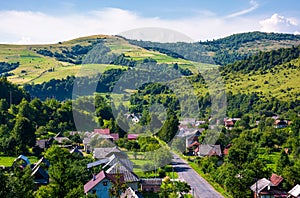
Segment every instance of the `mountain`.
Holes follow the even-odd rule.
[[[164,50],[168,50],[179,54],[185,58],[191,60],[201,62],[208,62],[208,63],[221,65],[223,66],[236,61],[241,60],[250,55],[257,53],[261,51],[268,51],[283,48],[287,48],[300,45],[300,35],[286,34],[273,33],[255,32],[244,33],[236,34],[223,38],[215,40],[202,42],[190,43],[161,43],[145,41],[129,40],[130,43],[136,45],[143,47],[147,49],[152,49],[158,51]]]
[[[31,93],[38,94],[43,91],[52,90],[42,97],[48,97],[50,93],[54,94],[59,90],[70,93],[75,78],[70,76],[83,77],[82,81],[88,81],[89,76],[103,74],[102,81],[106,91],[110,89],[122,73],[118,69],[125,70],[145,62],[155,62],[155,64],[165,64],[179,69],[183,75],[197,74],[211,68],[215,68],[217,64],[221,65],[221,72],[226,84],[227,92],[248,94],[256,93],[264,97],[275,97],[284,101],[300,99],[299,74],[299,50],[300,40],[300,35],[254,32],[235,34],[221,39],[191,43],[164,43],[130,40],[119,36],[97,35],[79,38],[55,44],[43,45],[0,45],[0,71],[2,76],[7,76],[8,80],[16,84],[25,85]],[[204,94],[208,91],[202,81],[192,76],[194,86],[198,94]],[[115,72],[105,72],[115,68]],[[60,98],[64,98],[63,93]]]
[[[89,75],[92,73],[101,73],[107,69],[131,66],[146,59],[152,59],[160,63],[165,63],[169,64],[176,63],[183,67],[188,67],[197,72],[197,67],[204,67],[209,65],[200,63],[196,63],[182,58],[174,58],[163,53],[142,48],[131,44],[123,38],[115,36],[96,35],[94,36],[84,37],[64,42],[60,42],[56,44],[44,45],[0,45],[0,66],[5,66],[5,70],[3,70],[2,75],[7,76],[10,81],[17,84],[40,83],[48,81],[54,78],[57,79],[61,79],[73,75]]]

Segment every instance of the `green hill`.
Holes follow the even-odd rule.
[[[207,64],[196,63],[185,59],[175,58],[159,52],[144,49],[140,47],[130,44],[122,38],[113,36],[95,35],[96,36],[84,37],[64,42],[60,42],[56,44],[42,45],[0,45],[0,62],[3,63],[3,67],[9,64],[17,65],[17,67],[9,69],[3,70],[2,75],[8,76],[8,79],[12,82],[17,84],[36,83],[40,83],[48,81],[53,78],[60,79],[67,77],[69,75],[76,75],[79,70],[83,67],[88,70],[101,73],[105,70],[122,66],[132,66],[137,62],[141,62],[145,59],[152,59],[160,63],[174,64],[176,63],[181,67],[185,68],[188,67],[193,71],[197,71],[199,67],[211,67],[211,65]]]
[[[213,63],[218,64],[223,66],[236,61],[241,60],[248,56],[252,54],[258,53],[260,51],[268,51],[283,48],[287,48],[300,45],[300,36],[291,34],[268,33],[260,32],[249,32],[247,33],[235,34],[227,37],[215,40],[209,41],[190,43],[158,43],[154,42],[144,41],[129,40],[130,43],[149,49],[160,51],[160,49],[167,50],[180,55],[187,59],[197,61]]]
[[[19,85],[30,84],[40,84],[48,82],[53,79],[61,79],[60,84],[69,76],[87,77],[96,74],[102,73],[110,69],[118,69],[132,67],[145,61],[154,61],[158,64],[167,64],[171,66],[177,64],[179,68],[191,70],[196,76],[200,69],[202,73],[207,69],[215,68],[214,62],[227,66],[222,67],[221,72],[225,80],[227,92],[238,93],[256,93],[264,97],[275,97],[284,101],[299,99],[300,91],[299,84],[299,47],[292,47],[300,45],[300,36],[289,34],[282,34],[255,32],[237,34],[224,38],[210,41],[191,43],[159,43],[144,41],[138,41],[128,40],[118,36],[96,35],[87,37],[83,37],[55,44],[43,45],[0,45],[0,68],[1,75],[7,76],[9,81]],[[197,94],[202,95],[207,92],[206,86],[194,76],[193,85]]]

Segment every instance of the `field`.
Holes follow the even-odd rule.
[[[49,81],[52,79],[62,79],[66,77],[67,75],[70,76],[76,76],[78,77],[96,75],[94,74],[102,73],[107,70],[111,69],[126,68],[123,66],[114,65],[96,64],[85,64],[83,65],[70,65],[59,67],[50,72],[47,71],[38,77],[30,81],[36,84],[40,84],[40,83]]]

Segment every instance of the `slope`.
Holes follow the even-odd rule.
[[[84,37],[64,42],[60,42],[56,44],[44,45],[0,45],[0,61],[7,65],[7,63],[18,65],[18,67],[2,73],[2,75],[8,76],[8,79],[12,82],[17,84],[34,83],[40,83],[48,81],[53,78],[57,79],[61,79],[71,75],[76,75],[82,68],[89,71],[88,73],[82,72],[86,75],[93,73],[101,73],[107,69],[118,68],[122,66],[133,66],[138,62],[144,61],[145,59],[154,60],[158,63],[174,64],[176,63],[183,68],[189,68],[194,72],[203,67],[213,67],[213,65],[197,63],[187,60],[179,58],[174,58],[162,53],[144,49],[140,47],[130,44],[121,37],[101,35],[93,35],[95,36]]]

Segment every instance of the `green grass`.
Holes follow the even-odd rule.
[[[4,156],[0,156],[0,165],[7,166],[11,166],[13,162],[16,158],[17,157]],[[37,157],[33,156],[29,156],[28,158],[31,164],[32,164],[38,161]]]
[[[231,91],[235,94],[240,92],[241,93],[246,93],[256,92],[260,95],[264,95],[268,98],[275,97],[281,100],[285,101],[297,99],[300,99],[300,58],[290,62],[298,68],[296,69],[286,68],[282,65],[277,66],[271,70],[266,71],[266,74],[255,73],[253,74],[245,74],[235,73],[228,75],[226,82],[226,89]]]
[[[142,168],[144,164],[152,162],[153,161],[145,159],[145,154],[142,152],[137,152],[136,160],[135,157],[134,159],[133,152],[129,151],[130,152],[126,152],[129,158],[132,162],[134,166],[133,172],[142,178],[152,178],[157,177],[159,176],[158,171],[159,166],[158,168],[157,166],[156,175],[154,169],[151,173],[147,173],[147,175],[142,169]],[[177,179],[178,178],[178,174],[176,172],[172,172],[172,167],[171,165],[167,165],[164,167],[161,168],[165,168],[166,172],[166,176],[168,176],[171,178]]]
[[[80,77],[85,76],[90,76],[95,75],[99,73],[102,73],[107,70],[111,69],[126,68],[125,66],[112,65],[100,64],[87,64],[83,65],[70,65],[58,67],[53,70],[55,71],[50,72],[46,72],[31,81],[32,82],[36,84],[40,84],[40,83],[49,81],[52,79],[60,79],[64,78],[68,76],[76,76]]]

